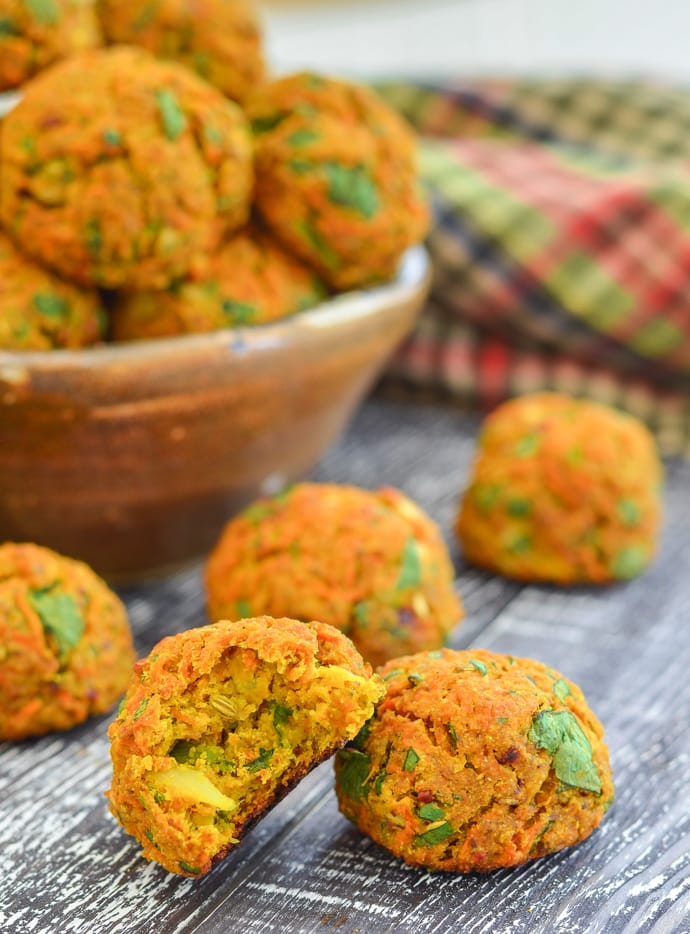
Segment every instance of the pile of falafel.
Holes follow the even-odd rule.
[[[83,564],[35,545],[0,545],[0,740],[17,740],[71,727],[123,700],[109,730],[113,768],[109,808],[150,858],[176,874],[200,876],[232,849],[260,815],[317,763],[336,751],[336,789],[341,811],[388,851],[415,865],[464,873],[513,866],[578,843],[598,826],[615,795],[603,729],[577,685],[540,661],[444,646],[463,614],[449,551],[436,524],[398,490],[304,483],[253,503],[228,523],[205,567],[210,625],[165,638],[136,666],[125,608],[108,586]],[[425,233],[429,215],[417,188],[413,138],[401,119],[365,87],[307,72],[273,80],[266,76],[258,26],[250,6],[239,0],[206,0],[191,7],[173,1],[0,0],[0,90],[21,86],[22,99],[0,124],[0,347],[18,350],[84,347],[106,339],[133,340],[272,321],[313,305],[333,291],[366,287],[394,276],[402,252]],[[661,468],[651,436],[639,421],[603,406],[549,393],[523,397],[499,408],[485,423],[470,481],[459,505],[456,531],[466,558],[484,569],[521,580],[601,584],[635,577],[654,557],[660,519]]]
[[[404,249],[424,237],[429,215],[417,184],[414,138],[404,121],[370,90],[355,83],[304,72],[272,80],[265,70],[259,26],[252,6],[242,0],[211,0],[191,5],[174,0],[88,3],[63,0],[29,3],[0,0],[0,89],[21,85],[21,99],[0,124],[0,348],[19,350],[85,347],[104,340],[127,341],[269,322],[315,306],[332,293],[370,286],[393,278]]]

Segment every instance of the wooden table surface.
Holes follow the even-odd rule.
[[[656,565],[637,581],[605,589],[520,586],[468,568],[453,549],[468,617],[452,636],[453,647],[477,646],[537,658],[578,682],[606,728],[618,798],[599,829],[579,847],[518,868],[481,876],[434,874],[405,866],[360,834],[336,809],[330,762],[322,765],[269,814],[225,861],[199,881],[174,876],[140,858],[138,845],[110,818],[102,792],[109,784],[110,770],[106,732],[109,718],[96,719],[68,733],[0,747],[0,932],[157,932],[362,932],[592,932],[690,932],[690,464],[669,464],[662,550]],[[345,437],[332,449],[315,474],[321,480],[354,482],[371,488],[388,482],[400,486],[428,509],[449,537],[458,493],[467,476],[477,422],[455,410],[376,399],[365,404]],[[163,635],[205,622],[199,567],[164,581],[123,591],[141,654]]]

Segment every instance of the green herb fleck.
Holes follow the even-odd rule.
[[[642,548],[638,546],[627,546],[620,551],[616,556],[611,567],[612,572],[617,579],[630,579],[636,576],[643,570],[646,565],[648,560],[646,551]]]
[[[473,498],[478,508],[483,511],[489,511],[495,504],[501,489],[500,485],[492,484],[483,485],[479,484],[473,490]]]
[[[295,223],[295,229],[307,242],[311,249],[315,251],[320,259],[328,269],[332,270],[337,269],[343,264],[340,256],[330,245],[315,226],[311,220],[304,220]]]
[[[404,547],[401,560],[401,566],[399,576],[396,585],[396,589],[400,590],[417,587],[421,580],[421,564],[417,541],[413,538],[409,538]]]
[[[413,672],[408,675],[408,681],[411,686],[415,687],[424,681],[423,675],[418,672]]]
[[[443,652],[439,650],[433,650],[435,651],[430,651],[427,653],[427,657],[434,659],[439,659],[443,657]]]
[[[502,725],[504,725],[508,723],[509,722],[509,718],[504,716],[501,716],[497,718],[497,722]]]
[[[292,133],[287,139],[287,141],[290,145],[299,146],[311,143],[320,139],[320,135],[316,131],[305,128],[302,128]]]
[[[179,861],[179,865],[181,869],[185,872],[195,875],[199,875],[201,871],[200,868],[192,866],[184,861]]]
[[[431,846],[440,843],[453,834],[453,829],[449,823],[446,821],[436,827],[431,828],[425,832],[414,837],[413,842],[413,846]]]
[[[516,444],[514,448],[514,452],[517,457],[525,458],[534,455],[539,449],[541,442],[541,438],[538,432],[530,432],[521,438]]]
[[[368,625],[368,605],[366,601],[361,601],[354,605],[353,612],[356,620],[360,629],[366,629]]]
[[[338,757],[341,768],[339,774],[339,785],[346,797],[355,800],[360,800],[366,796],[368,792],[366,784],[371,768],[370,756],[354,748],[348,747],[338,752]]]
[[[158,89],[155,94],[160,114],[162,119],[164,131],[168,140],[173,141],[177,140],[187,127],[187,120],[180,106],[174,93],[167,89]]]
[[[529,515],[531,511],[531,504],[528,499],[518,497],[509,500],[507,504],[507,513],[513,517],[525,517]]]
[[[535,715],[527,737],[539,748],[546,750],[551,756],[556,777],[566,785],[601,794],[601,781],[592,757],[592,747],[574,714],[568,710],[557,711],[543,710]]]
[[[380,795],[382,790],[383,784],[388,773],[384,771],[378,775],[374,784],[374,788],[376,795]]]
[[[150,842],[155,845],[155,840],[152,832],[149,828],[145,830],[145,835]]]
[[[571,693],[570,689],[567,683],[564,679],[559,679],[554,683],[553,690],[556,695],[560,700],[565,701],[566,699]]]
[[[110,146],[119,146],[122,142],[122,136],[116,129],[108,128],[103,133],[103,140]]]
[[[25,0],[25,5],[34,19],[45,25],[56,25],[60,20],[60,11],[58,3],[54,0]]]
[[[449,722],[446,724],[446,728],[449,735],[449,739],[451,747],[453,751],[457,751],[458,742],[456,729],[452,723]]]
[[[427,803],[418,808],[417,814],[424,820],[431,822],[446,818],[445,817],[445,812],[435,804],[431,803]]]
[[[288,723],[293,714],[293,709],[287,706],[276,703],[273,710],[273,723],[276,730],[280,735],[281,727]]]
[[[409,748],[406,755],[403,766],[403,770],[409,772],[414,770],[419,761],[419,756],[413,748]]]
[[[157,790],[153,790],[153,796],[154,800],[157,804],[161,805],[166,802],[167,799],[163,793]]]
[[[98,255],[102,249],[103,243],[103,239],[100,221],[96,218],[90,218],[86,225],[85,232],[85,240],[86,246],[89,252],[94,255]]]
[[[0,36],[20,35],[20,32],[15,22],[8,17],[0,17]]]
[[[257,317],[258,311],[256,307],[246,303],[226,299],[222,301],[222,311],[224,315],[228,320],[229,324],[235,326],[249,324]]]
[[[246,619],[251,618],[252,614],[250,603],[245,599],[241,599],[235,602],[235,615],[240,619]]]
[[[403,670],[398,668],[392,670],[382,677],[385,682],[386,682],[394,677],[398,675],[403,674]]]
[[[628,498],[622,498],[617,505],[617,513],[622,522],[627,526],[634,526],[639,523],[641,514],[638,506],[636,502]]]
[[[265,749],[261,748],[259,756],[257,758],[246,764],[246,768],[249,772],[254,773],[267,767],[274,753],[274,749]]]
[[[145,711],[147,707],[150,699],[145,697],[140,704],[132,716],[132,720],[134,721],[138,719],[142,716]]]
[[[68,318],[70,309],[68,302],[64,298],[47,293],[39,293],[34,296],[33,300],[33,304],[38,312],[47,317],[62,320]]]
[[[375,185],[367,171],[361,166],[350,167],[330,162],[324,164],[323,169],[326,175],[329,187],[328,196],[333,203],[351,208],[369,220],[378,213],[380,206],[379,194]]]
[[[278,127],[287,117],[287,113],[278,112],[264,117],[259,117],[252,120],[251,125],[253,133],[257,135],[268,132]]]
[[[29,601],[32,607],[37,614],[45,631],[54,638],[61,658],[65,658],[78,643],[82,636],[85,628],[84,619],[74,598],[70,594],[52,593],[46,589],[29,591]]]
[[[477,670],[483,675],[481,676],[487,676],[487,668],[486,664],[478,660],[474,659],[470,659],[470,665]]]

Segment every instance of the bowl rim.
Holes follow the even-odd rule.
[[[103,344],[77,349],[27,350],[0,350],[0,381],[15,368],[51,369],[55,366],[72,368],[87,367],[162,357],[188,350],[227,346],[228,342],[243,349],[244,353],[281,346],[287,337],[304,332],[328,331],[361,318],[371,317],[395,304],[408,301],[426,288],[431,275],[430,258],[425,245],[417,244],[407,249],[401,258],[395,278],[386,283],[369,288],[340,293],[309,309],[272,322],[248,326],[237,326],[208,332]]]

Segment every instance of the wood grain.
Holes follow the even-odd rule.
[[[638,581],[606,589],[525,587],[467,568],[453,551],[468,619],[453,633],[453,646],[473,645],[539,658],[580,683],[607,730],[617,788],[617,801],[596,833],[579,847],[517,869],[478,877],[435,874],[407,867],[368,840],[338,814],[329,762],[320,767],[266,817],[228,859],[199,881],[175,877],[140,858],[138,845],[122,832],[108,813],[102,793],[110,781],[105,717],[69,732],[24,743],[0,745],[0,932],[28,932],[161,932],[361,932],[555,932],[690,932],[690,464],[672,464],[669,471],[663,548],[656,565]],[[458,495],[469,468],[477,422],[453,410],[380,401],[368,401],[348,433],[323,461],[316,477],[374,487],[387,483],[402,487],[430,510],[449,538]],[[200,567],[169,579],[121,591],[130,612],[139,651],[146,652],[162,635],[205,622]]]

